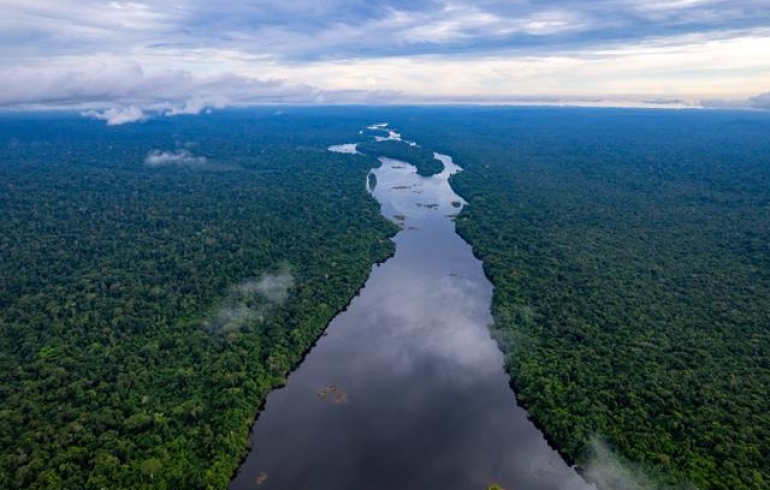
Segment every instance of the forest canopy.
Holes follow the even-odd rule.
[[[384,260],[394,251],[390,237],[397,229],[381,217],[378,206],[363,188],[368,170],[378,162],[366,156],[339,155],[325,150],[328,145],[353,138],[363,123],[309,112],[299,115],[250,110],[114,127],[62,114],[0,116],[0,401],[0,487],[7,489],[225,488],[246,450],[250,425],[267,392],[283,383],[287,373],[364,282],[373,263]]]
[[[363,283],[372,264],[392,254],[395,226],[382,218],[364,183],[379,154],[410,161],[425,175],[440,172],[433,151],[449,154],[464,170],[451,178],[452,185],[468,203],[456,220],[458,232],[474,247],[495,287],[493,302],[494,327],[518,398],[555,446],[590,475],[598,448],[647,473],[651,487],[714,490],[758,490],[770,487],[770,116],[760,113],[728,112],[467,107],[246,110],[116,127],[57,114],[0,116],[0,482],[1,488],[225,488],[246,448],[248,432],[259,405]],[[325,150],[330,145],[360,140],[359,130],[374,120],[388,120],[419,147],[392,140],[358,145],[363,155],[339,155]]]
[[[770,211],[770,116],[764,113],[727,112],[571,109],[437,108],[389,116],[406,137],[451,156],[466,170],[452,177],[452,185],[469,203],[457,220],[458,230],[482,259],[495,288],[493,307],[496,335],[507,354],[507,366],[519,400],[567,458],[589,467],[595,454],[595,441],[618,453],[625,462],[649,473],[652,486],[728,490],[770,488]]]

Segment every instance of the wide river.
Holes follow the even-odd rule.
[[[453,219],[463,204],[447,182],[450,175],[460,170],[449,157],[438,155],[446,170],[429,178],[418,176],[411,164],[383,158],[382,166],[372,171],[377,181],[372,193],[381,204],[383,215],[404,225],[396,237],[396,255],[374,269],[365,286],[345,311],[339,314],[284,387],[271,393],[252,430],[252,450],[231,484],[230,489],[395,490],[484,490],[494,483],[507,490],[580,490],[592,488],[553,450],[517,404],[503,367],[503,356],[489,333],[492,287],[469,246],[456,234]]]

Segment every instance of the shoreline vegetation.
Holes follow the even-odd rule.
[[[397,160],[409,162],[417,168],[417,174],[421,176],[426,177],[441,173],[444,169],[443,164],[435,158],[433,152],[427,149],[417,146],[411,145],[401,140],[382,140],[384,141],[359,143],[356,149],[361,153],[375,157],[385,157]]]
[[[9,489],[96,488],[226,488],[248,446],[249,431],[267,393],[281,385],[337,313],[342,311],[364,284],[374,264],[384,261],[395,251],[391,237],[400,229],[381,216],[377,203],[361,184],[378,161],[365,156],[337,155],[324,149],[355,134],[361,123],[319,124],[320,117],[277,117],[256,111],[112,128],[77,118],[3,120],[0,134],[15,137],[18,144],[0,148],[3,158],[0,203],[4,211],[1,274],[6,280],[0,299],[0,487]],[[154,149],[172,150],[163,165],[145,165],[145,156]],[[171,152],[183,140],[185,150]]]
[[[495,288],[493,302],[494,334],[506,355],[506,366],[519,401],[557,449],[587,477],[601,488],[616,488],[618,483],[640,489],[697,488],[701,490],[767,489],[770,484],[770,411],[767,402],[770,398],[770,339],[765,312],[770,311],[770,249],[770,219],[768,208],[770,142],[763,135],[770,127],[767,115],[670,113],[627,111],[468,109],[457,115],[438,109],[429,117],[422,113],[419,126],[391,117],[405,133],[437,151],[453,155],[466,171],[452,177],[452,185],[468,203],[456,220],[458,233],[473,246]]]

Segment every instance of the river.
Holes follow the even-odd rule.
[[[368,490],[484,490],[494,483],[507,490],[582,490],[592,488],[552,449],[516,402],[503,367],[504,358],[490,334],[492,287],[469,246],[456,234],[453,219],[464,203],[451,189],[447,178],[461,169],[448,156],[437,155],[446,167],[441,174],[426,178],[417,175],[413,165],[383,157],[381,167],[372,170],[377,182],[373,190],[366,184],[381,205],[383,215],[401,224],[404,229],[395,236],[396,252],[392,258],[374,268],[364,288],[336,318],[300,366],[289,377],[286,386],[271,393],[254,426],[251,441],[253,448],[229,487],[233,490],[257,489]]]

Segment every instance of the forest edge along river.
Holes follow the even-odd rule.
[[[482,490],[496,486],[509,490],[577,490],[592,489],[547,442],[516,401],[503,366],[503,356],[490,333],[492,288],[470,246],[456,234],[453,219],[465,203],[450,187],[448,177],[461,170],[448,155],[434,155],[444,166],[443,172],[426,178],[417,174],[415,167],[407,162],[381,157],[381,166],[374,168],[364,184],[380,204],[383,215],[403,228],[393,239],[397,248],[394,257],[374,267],[363,289],[334,320],[283,388],[271,392],[250,436],[252,449],[230,485],[230,490],[259,489],[345,490],[354,488],[391,490],[428,489]],[[355,143],[330,147],[332,151],[356,154]],[[399,141],[401,136],[385,124],[373,126]]]

